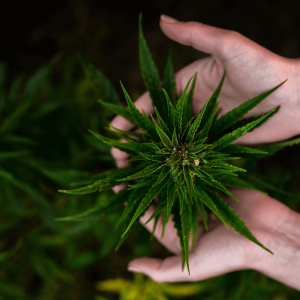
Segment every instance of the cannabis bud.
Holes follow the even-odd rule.
[[[190,236],[192,231],[193,245],[198,227],[198,210],[202,217],[205,228],[208,229],[208,216],[213,212],[226,226],[230,226],[238,232],[267,251],[272,252],[263,246],[252,234],[243,222],[230,206],[225,202],[217,191],[224,193],[237,200],[225,186],[262,190],[254,184],[247,182],[247,176],[237,177],[236,173],[246,171],[227,162],[247,156],[253,156],[266,154],[260,150],[231,144],[236,140],[249,131],[259,126],[271,116],[277,112],[278,108],[259,117],[248,119],[241,119],[245,114],[278,88],[281,84],[273,89],[245,102],[238,107],[217,119],[216,114],[219,108],[217,101],[225,76],[224,74],[217,89],[207,101],[198,115],[192,117],[192,105],[194,89],[196,81],[196,74],[191,77],[180,97],[174,96],[176,89],[170,54],[164,74],[164,89],[161,89],[159,74],[142,34],[140,18],[139,31],[139,53],[142,75],[155,107],[156,120],[139,111],[131,100],[122,83],[121,84],[128,106],[128,110],[121,105],[101,102],[106,107],[128,119],[145,133],[139,133],[132,131],[127,132],[114,128],[109,129],[119,138],[126,139],[124,143],[117,140],[110,139],[95,132],[90,131],[94,136],[105,143],[128,153],[133,164],[131,168],[112,170],[104,173],[94,182],[86,186],[73,190],[61,190],[61,192],[73,194],[82,194],[108,190],[124,182],[128,182],[128,188],[113,196],[109,204],[95,208],[76,216],[61,218],[56,220],[84,220],[96,218],[112,211],[123,210],[122,214],[117,225],[122,225],[124,229],[122,241],[157,195],[158,199],[156,209],[147,222],[153,219],[157,220],[162,212],[163,228],[162,234],[171,214],[181,243],[183,262],[183,268],[186,262],[189,271],[188,257]],[[92,65],[83,61],[86,69],[94,74],[95,69]],[[192,86],[188,94],[188,87],[193,79]]]

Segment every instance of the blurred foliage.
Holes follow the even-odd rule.
[[[120,215],[112,215],[95,222],[69,223],[60,224],[53,221],[55,216],[72,215],[109,200],[113,192],[104,192],[80,196],[57,193],[58,188],[68,188],[70,183],[88,178],[92,175],[114,167],[114,162],[110,154],[110,148],[103,144],[87,133],[86,128],[105,134],[104,128],[113,117],[108,110],[99,104],[79,62],[75,59],[65,60],[57,56],[28,79],[22,74],[14,79],[10,85],[6,81],[6,65],[0,65],[0,229],[0,300],[17,300],[104,299],[117,299],[126,293],[119,287],[120,295],[104,291],[108,279],[113,285],[123,281],[134,295],[146,286],[150,293],[138,299],[149,299],[149,294],[158,295],[158,290],[165,299],[179,299],[171,291],[183,289],[190,284],[158,284],[140,275],[135,276],[134,282],[132,273],[127,272],[127,264],[133,258],[141,256],[150,256],[163,258],[171,254],[156,241],[149,242],[149,233],[142,227],[137,228],[124,243],[118,252],[113,251],[119,239],[120,234],[114,225]],[[200,292],[196,295],[179,296],[183,299],[270,299],[274,300],[291,299],[299,299],[299,292],[285,286],[257,272],[245,270],[228,274],[200,282],[191,284],[191,291]],[[283,149],[272,157],[259,160],[254,164],[245,160],[240,163],[255,175],[291,193],[290,197],[274,194],[273,196],[298,211],[300,202],[299,171],[296,162],[299,145]],[[106,93],[102,93],[101,100],[105,101]],[[287,161],[287,157],[292,157],[291,161]],[[127,292],[128,299],[133,299]]]

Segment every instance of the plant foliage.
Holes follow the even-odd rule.
[[[97,191],[105,191],[125,182],[129,183],[129,188],[113,197],[110,203],[104,207],[97,207],[79,215],[56,219],[62,221],[94,219],[117,208],[124,208],[120,221],[117,225],[124,227],[122,239],[128,234],[139,218],[156,197],[158,198],[157,208],[148,221],[157,218],[159,214],[163,213],[163,232],[170,215],[174,215],[173,219],[181,244],[182,249],[183,267],[186,263],[189,271],[188,255],[190,247],[191,231],[194,241],[198,225],[196,212],[199,210],[206,228],[209,226],[209,214],[214,213],[226,227],[231,227],[246,238],[272,253],[256,239],[233,209],[222,199],[222,194],[238,200],[226,187],[237,187],[248,188],[268,192],[268,188],[258,181],[247,179],[246,171],[230,163],[237,159],[247,157],[256,157],[267,153],[260,150],[231,144],[246,133],[259,126],[279,109],[273,110],[259,117],[246,120],[242,119],[248,112],[283,84],[282,83],[270,90],[247,101],[221,117],[217,120],[218,105],[217,100],[225,78],[224,73],[216,90],[204,104],[202,110],[196,115],[192,116],[192,102],[194,89],[196,81],[196,74],[191,77],[180,96],[177,96],[172,63],[170,54],[164,73],[163,90],[159,74],[142,33],[140,16],[139,29],[139,57],[142,76],[155,108],[155,116],[148,116],[138,110],[121,83],[123,92],[128,105],[128,110],[114,100],[114,104],[102,103],[105,107],[121,115],[143,130],[143,134],[136,135],[132,132],[124,132],[112,128],[108,129],[117,136],[117,140],[108,138],[95,132],[90,131],[95,137],[104,143],[128,153],[135,165],[129,168],[111,170],[108,176],[82,187],[71,190],[60,190],[64,193],[75,194],[85,194]],[[237,172],[243,172],[243,178],[238,177]],[[119,142],[120,137],[127,142]],[[91,69],[90,64],[84,63],[87,67]],[[126,208],[122,205],[127,200]]]

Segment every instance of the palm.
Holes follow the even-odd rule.
[[[254,191],[240,190],[236,189],[232,193],[241,200],[235,203],[234,200],[228,199],[227,200],[240,216],[257,239],[273,251],[274,255],[272,255],[240,235],[232,229],[228,229],[213,215],[207,232],[201,225],[198,232],[194,249],[190,253],[190,263],[191,275],[189,275],[186,269],[181,273],[181,253],[179,241],[174,226],[170,220],[166,227],[164,239],[160,239],[162,223],[160,219],[154,234],[163,245],[176,255],[168,258],[162,261],[155,259],[146,258],[144,259],[140,258],[130,263],[131,267],[137,264],[143,264],[144,270],[147,270],[147,265],[151,268],[156,265],[158,272],[153,272],[148,275],[157,281],[193,281],[205,279],[232,271],[248,268],[260,270],[264,270],[264,266],[271,265],[276,269],[278,262],[278,255],[286,258],[287,262],[290,257],[289,249],[289,243],[293,244],[284,233],[289,220],[293,218],[295,213],[281,203],[263,194]],[[141,219],[142,224],[152,214],[150,208]],[[154,223],[150,223],[145,226],[151,231]]]
[[[293,60],[286,59],[275,54],[260,46],[241,35],[236,33],[230,33],[223,37],[224,41],[220,38],[219,45],[213,51],[209,57],[196,61],[176,73],[176,81],[179,92],[181,92],[191,75],[198,72],[197,82],[195,90],[194,113],[198,113],[207,99],[214,91],[217,87],[225,70],[227,75],[221,92],[218,100],[223,114],[231,110],[239,105],[243,102],[256,96],[276,86],[288,78],[288,81],[259,105],[250,112],[249,116],[255,116],[260,115],[273,109],[280,105],[281,107],[280,111],[265,124],[253,132],[247,134],[239,139],[239,143],[254,144],[273,142],[291,137],[299,132],[300,123],[297,116],[293,108],[297,95],[296,89],[297,85],[296,80],[291,72]],[[197,46],[191,40],[185,44],[192,45],[197,49],[205,51],[205,47]],[[290,120],[284,123],[280,122],[281,119]]]

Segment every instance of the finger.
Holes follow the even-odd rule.
[[[184,45],[190,46],[202,52],[212,54],[215,58],[217,57],[222,60],[229,59],[233,55],[237,55],[236,50],[238,48],[244,49],[244,47],[257,47],[265,49],[242,35],[236,32],[218,28],[204,24],[195,22],[181,22],[166,16],[162,14],[160,22],[160,26],[163,32],[171,39]],[[232,52],[233,46],[236,51]]]
[[[163,226],[162,221],[162,217],[160,214],[159,220],[158,220],[154,234],[154,237],[165,247],[170,251],[174,253],[179,254],[181,253],[180,241],[177,235],[177,231],[172,220],[173,216],[171,215],[168,222],[165,227],[164,236],[165,237],[161,238],[162,230]],[[150,217],[151,217],[155,210],[155,206],[154,205],[150,205],[143,216],[139,219],[142,224],[145,224]],[[150,232],[152,232],[154,227],[155,219],[154,219],[145,225],[144,225],[146,229]]]
[[[173,256],[163,260],[145,257],[136,259],[130,262],[128,266],[128,271],[142,273],[148,276],[153,280],[157,282],[170,282],[187,281],[191,281],[196,280],[194,274],[196,274],[195,269],[192,265],[193,265],[193,259],[190,260],[190,267],[191,275],[188,274],[186,265],[182,272],[182,256]]]

